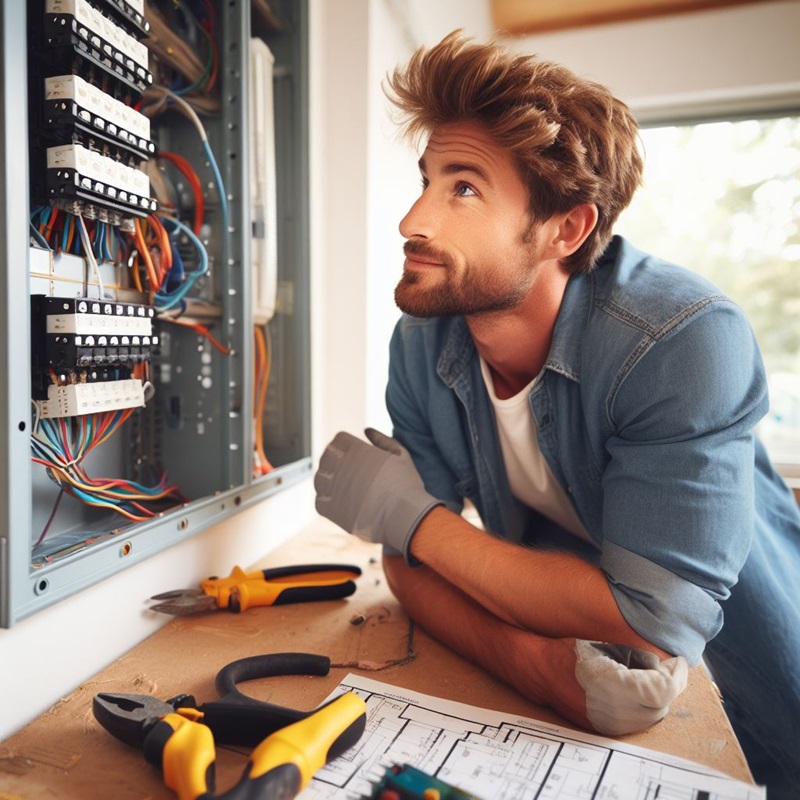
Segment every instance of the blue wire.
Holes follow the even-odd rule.
[[[31,234],[37,243],[41,246],[52,252],[52,248],[51,247],[44,236],[42,235],[32,220],[30,223],[30,228]]]
[[[112,508],[119,507],[124,507],[124,503],[105,498],[101,500],[98,497],[88,494],[74,486],[70,486],[69,491],[73,493],[78,498],[82,500],[89,505]]]
[[[224,234],[227,234],[228,228],[228,210],[227,197],[223,181],[216,161],[207,139],[202,142],[205,152],[215,177],[217,184],[220,197],[220,200],[224,230]]]
[[[170,218],[163,218],[164,227],[174,226],[172,233],[179,230],[191,240],[197,250],[200,257],[200,267],[186,275],[185,281],[175,290],[168,292],[158,292],[155,296],[155,304],[159,310],[169,310],[181,302],[194,285],[197,279],[208,272],[209,261],[207,252],[201,241],[188,226],[176,219]]]

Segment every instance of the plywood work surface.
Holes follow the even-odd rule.
[[[356,564],[363,569],[355,595],[342,600],[253,609],[241,615],[219,612],[175,619],[0,745],[0,800],[59,798],[167,799],[176,796],[163,786],[159,772],[145,762],[140,752],[119,742],[98,725],[92,715],[92,697],[99,692],[143,693],[166,699],[181,693],[193,694],[202,703],[216,698],[214,679],[218,670],[234,659],[274,652],[316,653],[330,657],[333,665],[327,677],[294,676],[249,682],[242,687],[251,697],[308,711],[320,703],[349,671],[434,696],[565,725],[556,714],[531,702],[416,629],[413,635],[414,658],[408,661],[410,621],[386,587],[377,547],[365,544],[322,521],[270,554],[258,567],[327,562]],[[716,690],[702,668],[691,672],[689,684],[666,719],[649,730],[624,738],[632,743],[697,761],[749,782],[750,772],[722,709]],[[246,751],[217,748],[217,791],[225,790],[236,782],[246,761]],[[233,565],[220,565],[220,573],[227,573]]]

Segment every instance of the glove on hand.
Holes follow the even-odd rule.
[[[369,427],[365,433],[371,445],[345,432],[338,433],[323,453],[314,479],[317,511],[349,532],[364,540],[382,544],[402,553],[410,564],[409,543],[423,517],[434,507],[443,503],[428,494],[409,454],[396,440]]]
[[[684,657],[675,657],[662,661],[653,653],[637,648],[580,640],[576,640],[576,678],[586,693],[586,716],[599,733],[616,736],[638,731],[657,723],[668,713],[670,704],[685,688],[688,677],[688,663]]]

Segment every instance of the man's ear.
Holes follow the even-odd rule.
[[[556,215],[546,222],[548,232],[547,243],[553,250],[553,257],[562,260],[577,251],[595,227],[598,219],[598,212],[596,206],[590,203],[586,203],[577,206],[566,212]]]

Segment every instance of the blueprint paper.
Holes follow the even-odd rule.
[[[389,765],[407,763],[484,800],[734,800],[766,800],[766,789],[746,784],[697,763],[614,740],[574,731],[533,719],[469,706],[396,687],[349,673],[330,697],[352,690],[366,701],[368,710],[366,730],[358,744],[319,772],[299,796],[300,800],[352,800],[369,796]]]

